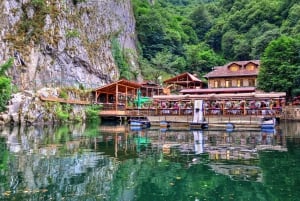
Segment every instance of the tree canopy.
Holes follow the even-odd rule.
[[[267,47],[261,59],[261,64],[260,71],[258,76],[258,80],[259,88],[265,91],[283,91],[287,92],[287,96],[292,96],[292,90],[299,89],[300,73],[300,57],[299,53],[300,45],[299,40],[297,40],[287,36],[281,36],[281,37],[271,42]]]
[[[300,3],[295,0],[263,0],[261,1],[251,0],[158,0],[149,2],[148,0],[132,0],[134,7],[138,40],[140,48],[140,54],[143,58],[150,68],[165,72],[169,76],[187,71],[198,74],[200,76],[210,71],[212,67],[226,64],[227,62],[243,60],[264,59],[263,65],[267,65],[266,62],[268,56],[273,56],[268,53],[267,47],[272,49],[269,44],[277,44],[273,41],[287,42],[281,38],[284,35],[295,41],[300,33]],[[287,84],[285,88],[274,86],[266,79],[264,85],[260,79],[261,88],[269,90],[290,90],[288,93],[292,93],[290,87],[295,87],[295,83],[287,83],[284,81],[281,82]],[[281,60],[282,63],[275,65],[283,68],[291,68],[289,61]],[[282,79],[288,74],[284,70],[276,72],[281,74]],[[278,49],[277,48],[278,54],[285,54]],[[266,89],[269,85],[274,87]],[[296,65],[292,69],[295,71]]]

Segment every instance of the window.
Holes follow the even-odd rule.
[[[215,82],[214,80],[214,88],[219,88],[220,86],[220,81],[216,80]]]
[[[253,79],[249,79],[248,82],[248,86],[255,86],[255,80]]]
[[[241,79],[237,80],[237,87],[243,87],[243,81],[244,80]]]
[[[255,70],[255,65],[251,63],[252,64],[248,64],[246,67],[246,70],[250,71]]]
[[[232,87],[232,81],[230,80],[225,80],[225,87],[228,87],[226,88],[231,87]]]
[[[238,71],[240,68],[240,66],[235,64],[231,64],[233,65],[229,66],[229,70],[232,71]]]

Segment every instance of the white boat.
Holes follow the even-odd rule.
[[[262,129],[266,129],[275,128],[276,126],[276,119],[273,117],[268,118],[270,117],[263,117],[261,120],[261,127]]]
[[[142,127],[147,128],[151,126],[151,124],[147,117],[132,117],[131,119],[130,117],[129,124],[132,128],[134,126],[138,127]]]

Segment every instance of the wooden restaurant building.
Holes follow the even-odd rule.
[[[139,90],[141,86],[141,84],[123,79],[119,80],[119,81],[100,87],[93,90],[94,94],[94,103],[96,104],[100,104],[103,106],[102,111],[102,115],[125,115],[125,111],[128,106],[128,104],[131,100],[132,102],[137,95],[138,88]]]
[[[204,76],[207,80],[207,89],[202,81],[195,76],[189,73],[184,73],[164,81],[164,84],[169,87],[172,86],[172,90],[177,94],[167,94],[163,92],[160,86],[149,85],[149,83],[143,85],[148,87],[143,89],[143,95],[152,96],[152,103],[140,108],[138,112],[146,116],[153,116],[188,115],[192,116],[193,110],[192,111],[194,100],[205,100],[205,115],[280,115],[285,102],[286,93],[282,92],[275,92],[267,93],[257,90],[257,77],[259,70],[260,64],[259,60],[252,60],[250,61],[241,61],[231,62],[223,66],[216,67],[210,72]],[[101,116],[110,115],[129,116],[135,114],[137,109],[130,104],[137,96],[137,92],[143,88],[142,83],[138,83],[126,80],[119,80],[117,82],[95,89],[95,103],[102,104],[103,108],[101,112]]]
[[[191,87],[191,85],[185,85],[188,86],[180,90],[180,95],[162,96],[153,96],[154,101],[163,107],[168,104],[168,107],[173,107],[173,105],[179,105],[179,108],[187,108],[192,106],[194,100],[200,99],[205,100],[205,111],[206,115],[271,115],[281,113],[282,108],[285,104],[286,93],[282,92],[275,92],[267,93],[257,90],[257,80],[260,64],[260,60],[252,60],[248,61],[239,61],[231,62],[223,66],[214,67],[212,71],[208,73],[204,76],[207,80],[208,85],[207,88],[203,88],[203,83],[197,87]],[[183,82],[179,80],[174,78],[169,80],[176,84],[180,84],[181,87]],[[176,83],[176,79],[180,81]]]

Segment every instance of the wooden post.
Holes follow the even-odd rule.
[[[126,86],[125,97],[125,111],[126,111],[128,104],[127,105],[128,97],[127,99],[128,92],[128,88]]]
[[[98,95],[98,93],[96,89],[95,96],[95,103],[97,103]]]
[[[115,97],[116,95],[115,100],[115,109],[117,112],[118,108],[117,110],[118,102],[118,84],[116,84],[116,92]]]
[[[246,100],[244,100],[244,104],[243,107],[244,111],[244,115],[248,114],[247,113],[246,106]]]

